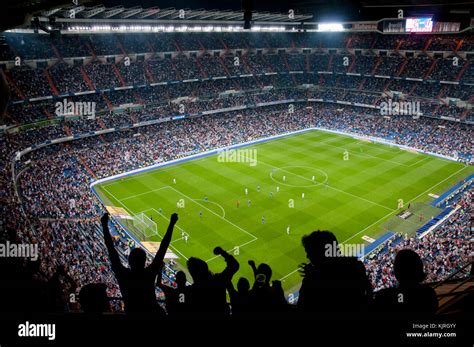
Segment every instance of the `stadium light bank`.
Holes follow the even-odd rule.
[[[285,32],[298,30],[294,27],[276,26],[255,26],[248,30],[243,29],[241,26],[231,25],[172,25],[89,25],[80,25],[78,26],[71,26],[67,27],[67,32],[101,32],[105,33],[110,32],[242,32],[246,31],[261,32]]]

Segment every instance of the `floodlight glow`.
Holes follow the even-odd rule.
[[[344,29],[343,26],[341,23],[320,23],[322,24],[318,24],[318,31],[336,32],[345,30]]]

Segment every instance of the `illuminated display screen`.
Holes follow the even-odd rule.
[[[409,32],[430,32],[432,31],[433,23],[432,18],[407,18],[406,21],[406,31]]]

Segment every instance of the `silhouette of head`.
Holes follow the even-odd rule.
[[[265,277],[265,284],[269,284],[272,276],[272,271],[271,267],[268,264],[262,263],[258,266],[257,271],[258,274],[263,274]]]
[[[132,271],[144,269],[145,268],[146,260],[146,254],[144,250],[138,247],[133,249],[130,253],[128,258],[130,267]]]
[[[307,257],[313,264],[326,258],[326,252],[328,246],[333,247],[334,245],[338,246],[337,240],[333,233],[329,231],[318,231],[311,232],[311,234],[307,235],[302,238],[302,244],[305,249]]]
[[[176,274],[176,280],[175,278],[178,287],[184,287],[186,284],[186,276],[184,272],[182,271],[178,271]]]
[[[109,302],[106,290],[107,288],[105,284],[101,283],[92,283],[88,284],[81,288],[79,295],[79,302],[83,311],[87,313],[96,313],[109,312],[110,308]]]
[[[400,284],[408,282],[415,283],[419,283],[423,281],[425,277],[425,274],[423,270],[423,264],[421,259],[417,253],[412,250],[408,249],[403,249],[398,252],[395,258],[394,265],[394,270],[395,276]]]
[[[198,258],[191,257],[187,262],[187,266],[190,273],[192,277],[194,282],[197,282],[201,280],[205,280],[209,278],[210,276],[210,272],[208,266],[208,264],[204,261]]]
[[[237,286],[237,291],[242,294],[243,293],[248,293],[250,288],[250,284],[248,280],[246,278],[242,277],[238,279]]]

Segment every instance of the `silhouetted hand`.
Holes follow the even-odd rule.
[[[170,221],[170,223],[174,225],[178,220],[178,215],[177,213],[173,213],[171,216]]]
[[[250,266],[255,267],[255,261],[253,260],[249,260],[248,263]]]
[[[217,248],[216,246],[213,252],[216,255],[221,255],[225,252],[222,248],[218,246]]]
[[[101,218],[101,223],[103,227],[107,227],[108,225],[109,219],[109,215],[108,213],[104,213],[104,214]]]
[[[303,275],[303,277],[309,273],[312,267],[312,264],[310,263],[301,263],[299,267],[298,272],[299,272],[302,277]]]

